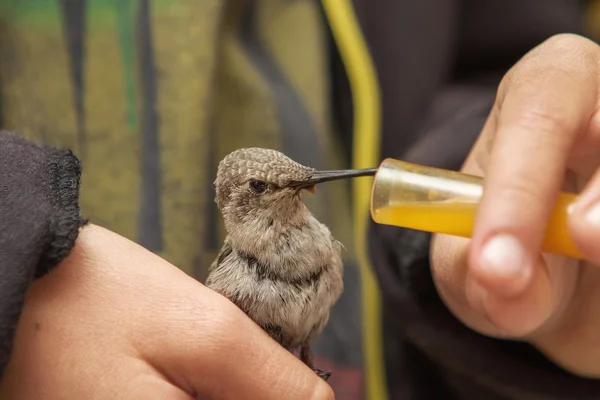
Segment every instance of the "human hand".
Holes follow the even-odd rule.
[[[202,285],[165,261],[128,240],[102,228],[91,225],[83,228],[71,254],[58,268],[34,284],[29,293],[17,331],[12,355],[0,388],[0,399],[173,399],[193,399],[197,397],[211,399],[333,399],[332,390],[322,379],[274,341],[230,301]]]
[[[530,52],[509,71],[500,85],[494,107],[478,140],[463,167],[463,172],[485,177],[484,194],[478,210],[472,240],[436,234],[432,247],[432,269],[437,288],[448,307],[466,325],[489,336],[527,340],[563,368],[584,376],[600,377],[600,317],[600,207],[600,178],[600,47],[587,39],[573,35],[558,35],[548,40]],[[547,220],[560,190],[578,191],[585,186],[580,199],[570,210],[569,225],[573,239],[588,261],[580,261],[562,256],[542,254],[540,249]]]

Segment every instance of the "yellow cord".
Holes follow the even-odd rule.
[[[348,75],[352,94],[354,109],[353,158],[353,168],[371,168],[379,164],[380,124],[380,93],[375,69],[350,0],[322,0],[324,9]],[[366,390],[366,399],[371,400],[383,400],[387,398],[382,346],[380,293],[367,255],[366,234],[369,215],[370,194],[372,179],[361,178],[353,180],[353,210],[355,247],[361,273],[361,288]]]

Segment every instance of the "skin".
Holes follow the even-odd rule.
[[[437,287],[447,305],[460,320],[477,331],[490,336],[528,341],[561,367],[581,376],[600,378],[600,341],[597,334],[599,327],[600,287],[600,217],[588,218],[588,211],[600,202],[600,122],[600,49],[595,43],[576,35],[557,35],[532,50],[506,74],[499,88],[496,102],[488,120],[462,171],[485,177],[484,195],[478,211],[472,240],[436,235],[431,251],[433,273]],[[539,249],[547,219],[558,193],[562,189],[582,192],[579,201],[570,209],[569,226],[573,238],[588,261],[580,261],[561,256],[543,255]],[[489,244],[499,236],[496,249],[486,253]],[[513,243],[520,243],[520,252]]]
[[[0,399],[170,399],[174,400],[211,399],[334,399],[331,388],[310,369],[274,341],[241,311],[224,297],[203,286],[177,268],[132,242],[107,230],[92,225],[83,228],[73,252],[57,269],[34,284],[29,293],[16,336],[14,351],[0,389]]]

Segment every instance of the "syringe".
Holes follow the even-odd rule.
[[[376,223],[470,238],[472,233],[477,207],[483,193],[482,178],[453,171],[414,164],[389,158],[380,164],[372,186],[371,205],[371,216]],[[574,194],[561,192],[549,219],[542,247],[543,252],[565,255],[579,259],[583,258],[570,236],[567,217],[567,209],[578,197]]]

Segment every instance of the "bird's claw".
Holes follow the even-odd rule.
[[[326,371],[316,368],[312,368],[313,371],[320,377],[326,382],[331,375],[333,373],[330,371]]]

